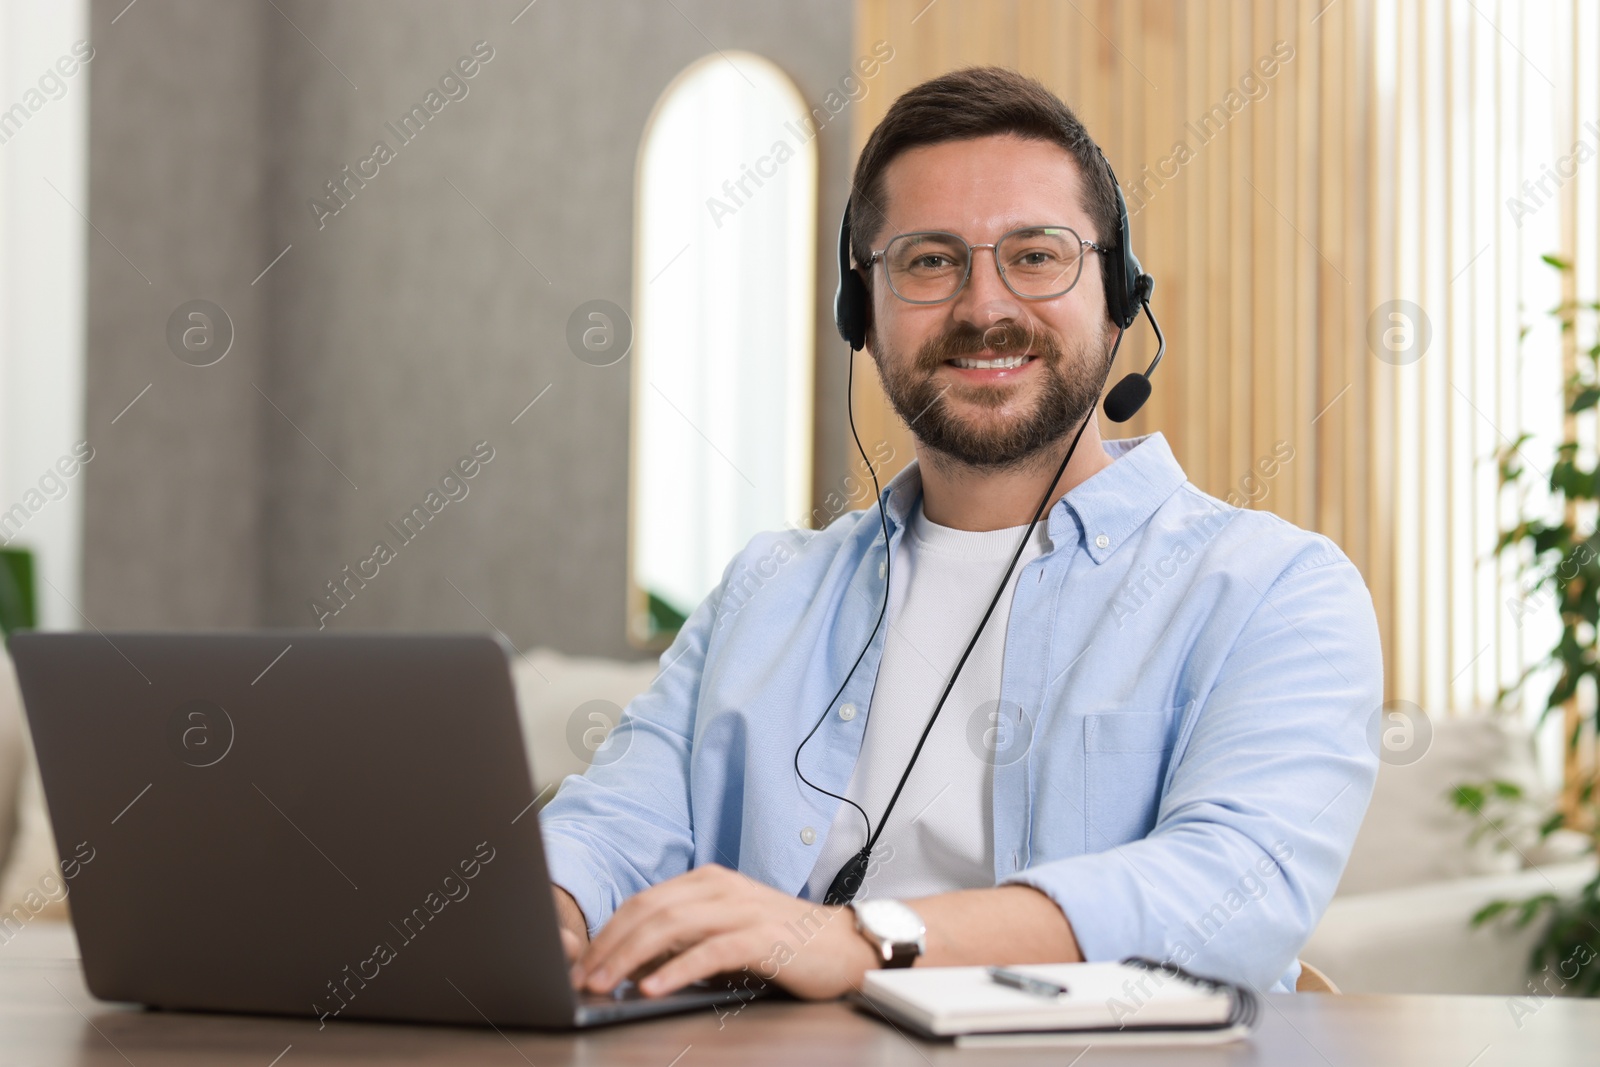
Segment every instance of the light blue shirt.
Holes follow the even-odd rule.
[[[1235,508],[1190,485],[1161,434],[1154,434],[1103,444],[1114,462],[1068,492],[1046,516],[1049,548],[1020,572],[1007,624],[1000,707],[1022,715],[1021,733],[993,758],[994,880],[1034,886],[1060,905],[1088,961],[1144,956],[1277,992],[1294,989],[1297,957],[1334,892],[1371,794],[1379,760],[1368,733],[1382,702],[1382,664],[1375,612],[1359,572],[1334,543],[1265,512]],[[552,879],[575,897],[594,933],[627,897],[699,865],[721,864],[801,897],[839,802],[797,780],[792,763],[797,745],[821,718],[800,762],[809,780],[844,794],[861,745],[867,716],[842,717],[828,705],[873,630],[884,594],[883,566],[922,491],[915,461],[884,488],[890,544],[885,546],[876,505],[843,515],[825,529],[762,533],[737,555],[665,653],[653,685],[630,703],[594,767],[567,781],[540,816]],[[880,629],[836,703],[869,708],[887,628]],[[965,631],[978,620],[951,619]]]

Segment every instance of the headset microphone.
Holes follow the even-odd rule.
[[[1152,391],[1151,383],[1146,375],[1135,372],[1127,375],[1107,394],[1104,403],[1106,416],[1114,422],[1121,423],[1128,421],[1140,409]]]
[[[1115,385],[1106,396],[1103,406],[1107,418],[1117,423],[1127,422],[1140,409],[1151,393],[1150,376],[1158,365],[1164,352],[1164,337],[1156,320],[1149,308],[1148,297],[1153,288],[1153,279],[1144,274],[1144,298],[1141,305],[1157,337],[1158,349],[1153,360],[1143,373],[1135,372],[1128,374]],[[1114,362],[1116,348],[1120,346],[1121,334],[1111,355]]]
[[[800,771],[800,753],[826,718],[884,625],[889,597],[889,559],[884,560],[884,600],[873,631],[833,698],[795,751],[793,763],[797,777],[808,786],[858,810],[867,826],[866,843],[837,873],[825,894],[826,905],[846,905],[855,898],[868,874],[872,852],[956,680],[994,612],[1014,570],[1093,415],[1092,409],[1083,419],[1049,487],[1034,514],[983,617],[952,672],[876,827],[858,803],[814,784]],[[1164,354],[1164,338],[1148,304],[1155,282],[1142,268],[1131,247],[1129,219],[1125,199],[1106,158],[1096,146],[1115,192],[1119,218],[1118,246],[1108,256],[1103,275],[1108,315],[1120,329],[1107,363],[1108,374],[1127,329],[1143,310],[1157,337],[1158,349],[1146,371],[1127,374],[1104,398],[1105,415],[1117,424],[1131,419],[1151,394],[1150,377]],[[854,353],[864,346],[870,320],[870,292],[861,273],[851,266],[850,209],[848,203],[841,221],[838,243],[839,283],[835,298],[834,316],[837,329],[850,348],[852,375]],[[852,435],[873,480],[879,508],[883,543],[888,554],[889,535],[882,491],[856,431],[850,404],[851,384],[847,381],[846,397]]]

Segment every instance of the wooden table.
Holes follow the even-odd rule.
[[[913,1038],[839,1003],[756,1002],[721,1020],[710,1011],[570,1035],[344,1022],[319,1030],[314,1021],[238,1016],[154,1012],[94,1001],[83,985],[69,930],[37,920],[0,948],[0,1067],[211,1065],[290,1067],[337,1063],[486,1064],[506,1067],[617,1064],[669,1067],[794,1063],[817,1067],[845,1064],[940,1065],[949,1063],[1082,1065],[1188,1064],[1325,1065],[1332,1067],[1513,1067],[1600,1063],[1600,1002],[1563,999],[1520,1002],[1520,1020],[1505,997],[1269,995],[1257,1033],[1247,1041],[1223,1047],[1166,1049],[1065,1048],[970,1052]]]

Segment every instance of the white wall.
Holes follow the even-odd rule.
[[[51,478],[40,493],[40,479],[85,436],[83,427],[86,243],[90,231],[80,212],[87,212],[86,119],[93,62],[83,63],[73,55],[73,45],[88,38],[86,0],[0,0],[0,121],[11,120],[0,128],[0,381],[0,513],[28,500],[40,505],[20,528],[6,528],[12,545],[34,549],[40,574],[38,597],[41,627],[68,628],[83,625],[74,605],[81,604],[79,554],[83,492],[82,472],[66,479],[64,496]]]

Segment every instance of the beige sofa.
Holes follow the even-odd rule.
[[[1528,737],[1493,718],[1437,720],[1427,755],[1409,766],[1385,766],[1338,895],[1301,955],[1348,992],[1441,992],[1513,994],[1525,991],[1525,966],[1534,931],[1469,930],[1468,918],[1489,899],[1522,897],[1545,890],[1572,893],[1592,874],[1593,858],[1574,860],[1557,848],[1534,849],[1527,826],[1508,830],[1517,848],[1494,847],[1492,833],[1472,849],[1465,845],[1472,821],[1451,809],[1443,797],[1453,783],[1497,777],[1536,783]],[[602,726],[653,680],[656,664],[573,657],[537,649],[517,661],[514,670],[527,748],[541,790],[585,768]],[[61,919],[65,909],[37,890],[55,869],[56,857],[8,659],[0,653],[0,941],[15,926]]]
[[[1532,811],[1496,832],[1486,821],[1495,811],[1480,816],[1455,810],[1446,798],[1455,784],[1499,779],[1516,782],[1531,793],[1548,797],[1535,766],[1532,741],[1525,730],[1498,717],[1484,714],[1434,719],[1432,741],[1422,758],[1409,765],[1382,765],[1374,797],[1336,895],[1301,956],[1327,973],[1345,992],[1426,992],[1512,995],[1529,993],[1527,965],[1539,926],[1518,930],[1503,921],[1473,930],[1469,920],[1484,904],[1496,899],[1521,900],[1546,891],[1570,897],[1595,874],[1595,857],[1585,854],[1583,837],[1563,832],[1540,844]],[[1478,842],[1466,844],[1476,828]]]

